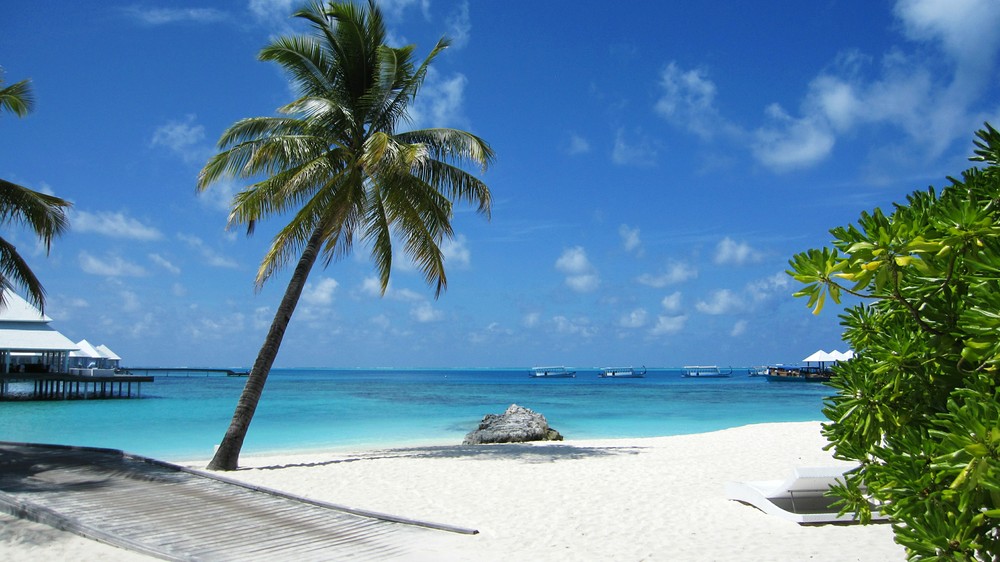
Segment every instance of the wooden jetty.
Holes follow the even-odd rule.
[[[154,382],[154,377],[146,375],[123,374],[91,375],[68,373],[2,373],[0,377],[0,401],[15,400],[54,400],[132,398],[134,389],[136,398],[141,398],[141,383],[145,382],[150,383]]]
[[[143,554],[167,560],[258,560],[299,562],[337,560],[407,560],[419,557],[427,546],[444,547],[443,541],[469,540],[476,530],[409,519],[320,502],[115,450],[0,442],[0,511]]]
[[[235,377],[242,376],[248,376],[248,371],[222,368],[172,367],[130,367],[124,370],[130,373],[143,373],[147,374],[154,373],[158,373],[166,376],[177,375],[190,376],[194,374],[202,374],[207,376],[214,374],[222,374]]]

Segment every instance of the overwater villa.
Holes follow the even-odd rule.
[[[4,306],[0,309],[0,399],[22,398],[61,399],[93,396],[104,397],[119,397],[132,396],[132,383],[151,382],[154,378],[116,375],[121,358],[105,346],[94,347],[85,340],[75,343],[49,325],[52,320],[12,290],[3,289]]]

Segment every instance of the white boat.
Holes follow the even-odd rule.
[[[601,369],[601,373],[597,376],[601,378],[641,378],[645,376],[646,372],[645,366],[638,370],[632,367],[619,367],[615,368],[607,367]]]
[[[572,378],[576,376],[575,371],[570,371],[561,366],[554,366],[550,367],[534,367],[529,374],[530,377],[535,378]]]
[[[692,365],[694,366],[684,366],[683,369],[682,377],[689,378],[723,378],[730,377],[732,373],[731,367],[728,371],[721,371],[718,366]]]

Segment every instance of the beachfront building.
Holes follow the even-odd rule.
[[[7,373],[19,372],[32,373],[66,372],[68,368],[70,353],[78,349],[76,344],[49,325],[52,319],[42,313],[12,290],[4,287],[3,294],[4,305],[0,311],[0,372]]]
[[[96,346],[96,350],[102,355],[102,359],[101,368],[107,368],[116,369],[120,368],[120,364],[121,358],[105,345],[101,343],[101,345]]]
[[[104,345],[94,346],[85,339],[75,343],[77,350],[70,352],[68,368],[70,373],[81,374],[113,374],[119,366],[120,358]]]

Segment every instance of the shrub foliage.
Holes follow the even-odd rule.
[[[860,304],[847,308],[841,316],[845,339],[856,353],[852,360],[838,364],[831,384],[837,392],[825,402],[823,431],[836,457],[860,463],[835,490],[844,512],[855,511],[863,523],[871,521],[870,501],[890,516],[897,541],[905,547],[911,560],[1000,560],[1000,392],[998,368],[1000,361],[1000,133],[987,123],[976,135],[974,155],[969,159],[978,163],[938,192],[933,188],[911,194],[888,215],[878,209],[862,213],[856,224],[831,230],[833,247],[808,250],[791,258],[789,274],[804,285],[795,295],[806,298],[816,314],[828,299],[838,303],[845,294],[857,296]]]

